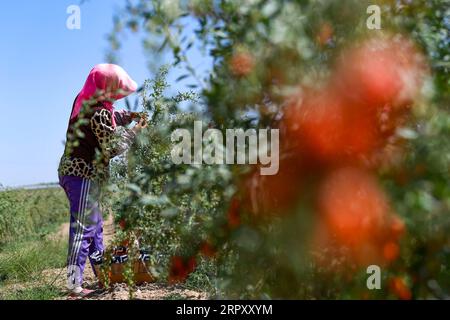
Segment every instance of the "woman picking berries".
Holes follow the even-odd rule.
[[[92,69],[83,88],[74,101],[68,126],[65,150],[60,162],[58,170],[60,184],[65,191],[70,203],[70,220],[68,266],[68,287],[73,296],[85,296],[93,292],[82,288],[83,272],[87,258],[103,252],[103,220],[99,202],[102,183],[106,181],[108,177],[110,159],[124,152],[131,146],[137,133],[147,126],[145,119],[139,119],[139,114],[131,112],[114,110],[114,102],[129,95],[137,90],[137,85],[121,67],[111,64],[99,64]],[[140,121],[131,129],[126,128],[134,119]],[[125,127],[122,131],[117,130],[118,126]]]

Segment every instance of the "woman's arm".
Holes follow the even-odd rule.
[[[134,119],[135,117],[135,113],[124,110],[120,110],[118,111],[114,111],[114,114],[116,125],[121,126],[126,126],[130,124]]]
[[[105,109],[102,109],[95,112],[90,121],[92,130],[98,141],[103,155],[109,159],[121,154],[127,150],[132,144],[136,135],[135,130],[125,129],[118,134],[118,132],[112,123],[112,116],[111,112]],[[122,113],[118,116],[122,118],[118,121],[127,121],[131,119],[131,115],[126,115]],[[122,125],[117,122],[117,116],[115,119],[118,125]],[[116,116],[116,111],[113,115]]]

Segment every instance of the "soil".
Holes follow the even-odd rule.
[[[205,293],[187,289],[182,287],[172,286],[156,283],[148,283],[137,287],[133,290],[131,299],[140,300],[166,300],[171,299],[202,300],[208,299],[208,295]],[[130,293],[126,284],[115,284],[110,290],[101,290],[97,291],[89,298],[85,298],[85,300],[126,300],[130,299]]]

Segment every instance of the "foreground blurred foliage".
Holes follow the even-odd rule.
[[[168,97],[165,69],[142,90],[142,107],[149,115],[151,125],[128,155],[115,163],[108,199],[115,204],[116,219],[123,229],[117,242],[137,238],[152,249],[156,273],[161,273],[173,282],[195,279],[217,289],[217,294],[229,297],[308,298],[448,298],[450,290],[450,191],[449,38],[448,1],[376,1],[381,8],[382,30],[368,30],[366,25],[368,1],[207,1],[143,1],[130,1],[116,19],[116,27],[110,38],[113,59],[126,30],[144,35],[144,45],[151,52],[171,53],[174,59],[173,67],[187,71],[178,80],[195,91]],[[172,131],[176,128],[192,129],[195,118],[211,128],[279,128],[281,136],[280,171],[275,176],[260,176],[258,169],[248,166],[173,165],[170,156]],[[188,58],[191,49],[198,46],[213,58],[212,69],[201,75]],[[380,265],[382,272],[381,290],[368,290],[366,269],[369,264]],[[187,26],[194,27],[194,34],[187,34]],[[187,112],[187,105],[197,112]]]

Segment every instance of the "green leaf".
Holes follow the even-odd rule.
[[[174,81],[178,82],[191,76],[189,74],[185,74],[180,76]]]
[[[142,193],[141,192],[141,188],[138,185],[134,184],[129,184],[128,183],[127,188],[130,190],[138,194]]]

